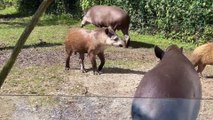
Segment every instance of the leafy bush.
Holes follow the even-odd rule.
[[[42,0],[19,0],[17,1],[18,7],[18,9],[19,13],[27,15],[33,15],[36,11],[40,4],[41,4]]]
[[[201,0],[203,1],[197,0],[192,1],[186,0],[133,0],[95,0],[82,0],[81,5],[82,9],[84,10],[96,4],[100,4],[113,5],[119,6],[127,11],[131,17],[131,28],[141,33],[147,33],[152,34],[159,33],[163,34],[167,38],[179,39],[186,42],[191,42],[198,43],[203,41],[207,42],[208,41],[212,41],[212,36],[213,30],[212,26],[213,20],[213,3],[208,0]]]
[[[16,6],[17,0],[0,0],[0,10],[7,8],[5,7]]]
[[[213,20],[213,3],[209,0],[149,0],[79,0],[55,0],[54,2],[47,11],[48,14],[56,14],[69,13],[73,16],[78,16],[76,17],[81,18],[82,12],[94,5],[102,4],[107,5],[115,5],[120,7],[126,10],[131,17],[131,23],[130,28],[140,33],[147,34],[161,34],[167,38],[178,39],[185,42],[191,42],[196,43],[212,41],[212,36],[213,30],[212,26]],[[18,0],[18,3],[20,12],[27,14],[32,14],[35,12],[42,0]]]
[[[65,13],[69,13],[74,16],[79,16],[80,13],[81,15],[81,10],[79,6],[80,6],[78,0],[54,0],[52,4],[49,7],[46,12],[48,14],[54,14],[59,15]],[[42,0],[18,0],[18,9],[19,13],[25,14],[27,15],[31,15],[35,13],[40,4],[41,4]]]

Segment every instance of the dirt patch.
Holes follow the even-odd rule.
[[[12,71],[0,92],[2,94],[8,94],[12,95],[17,94],[32,94],[45,95],[43,96],[1,96],[0,99],[1,104],[0,119],[5,120],[39,120],[43,119],[54,120],[80,120],[93,119],[104,120],[113,119],[126,120],[131,119],[130,115],[130,111],[132,99],[133,96],[138,84],[143,77],[145,73],[155,66],[159,60],[155,56],[152,48],[147,49],[143,48],[132,49],[116,48],[111,47],[105,51],[106,60],[106,64],[103,69],[103,74],[96,76],[92,75],[90,60],[86,57],[85,62],[88,72],[84,74],[79,71],[78,55],[71,56],[71,70],[67,71],[64,70],[65,62],[64,46],[58,45],[60,46],[48,47],[31,47],[23,49],[19,56],[17,61]],[[212,66],[207,66],[203,73],[208,78],[201,78],[202,86],[203,98],[213,98],[213,88],[212,90],[213,80],[212,74],[213,69]],[[199,119],[206,120],[211,119],[213,105],[213,101],[209,100],[203,100]],[[1,51],[0,52],[0,61],[1,67],[10,56],[11,49],[6,49]],[[185,55],[189,56],[191,51],[187,51]]]

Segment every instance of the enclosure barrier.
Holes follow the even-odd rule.
[[[0,119],[3,120],[9,120],[7,119],[14,120],[131,120],[131,107],[133,99],[132,97],[111,97],[99,96],[101,97],[93,96],[80,96],[58,95],[0,95]],[[213,99],[206,98],[201,100],[201,105],[199,113],[197,120],[211,120],[213,113]],[[174,102],[176,99],[152,99],[156,101]],[[148,100],[151,98],[136,98],[143,100]],[[190,99],[192,100],[186,99],[189,101],[196,101],[196,99]]]

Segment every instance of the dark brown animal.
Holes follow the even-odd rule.
[[[156,56],[161,60],[159,64],[155,66],[155,67],[145,74],[136,91],[132,106],[132,119],[135,120],[196,120],[199,110],[200,106],[201,90],[201,84],[198,75],[190,61],[183,55],[182,50],[175,45],[170,45],[165,52],[156,46],[155,51]]]
[[[194,50],[191,56],[191,61],[194,66],[194,67],[198,66],[197,72],[200,73],[201,77],[202,75],[203,77],[202,72],[206,66],[207,65],[213,65],[213,42],[211,42],[206,44],[205,44],[198,47]]]
[[[114,31],[117,30],[121,30],[125,37],[126,45],[126,47],[128,47],[130,42],[130,39],[128,31],[129,29],[130,19],[129,15],[125,11],[118,7],[114,6],[96,5],[98,6],[94,6],[87,10],[87,11],[84,16],[82,21],[81,24],[82,27],[87,24],[93,24],[98,27],[111,27]]]
[[[105,63],[104,51],[106,47],[111,45],[114,46],[118,46],[122,47],[126,45],[125,44],[124,41],[119,38],[112,29],[108,28],[99,28],[91,31],[83,29],[84,28],[72,28],[68,33],[65,42],[65,47],[67,55],[66,60],[66,64],[65,68],[68,69],[70,68],[69,61],[70,63],[70,57],[72,54],[73,53],[78,53],[80,54],[81,64],[81,71],[84,72],[85,72],[84,63],[84,53],[88,53],[89,58],[92,64],[93,72],[95,74],[99,74],[100,69],[101,70]],[[96,59],[96,55],[99,57],[101,62],[97,70]]]

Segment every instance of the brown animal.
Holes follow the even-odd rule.
[[[114,6],[96,5],[98,6],[94,6],[87,10],[87,11],[85,14],[81,23],[81,27],[82,27],[87,24],[93,24],[98,27],[111,27],[114,31],[119,30],[121,30],[125,37],[126,45],[126,47],[128,47],[130,42],[130,39],[128,31],[130,22],[130,18],[128,14],[125,11],[118,7]]]
[[[201,77],[202,75],[203,77],[202,72],[204,69],[206,65],[213,65],[213,42],[211,42],[206,44],[205,44],[198,47],[194,50],[191,56],[191,61],[194,66],[194,67],[198,66],[197,72],[200,73]]]
[[[157,57],[161,60],[159,64],[155,66],[155,67],[145,74],[136,91],[132,106],[132,116],[133,120],[196,120],[200,108],[201,88],[201,84],[198,75],[190,61],[183,55],[182,50],[175,45],[170,45],[165,52],[157,46],[155,48],[155,53]]]
[[[122,47],[126,45],[125,44],[124,41],[119,38],[112,29],[108,28],[99,28],[91,31],[83,29],[84,28],[72,28],[68,33],[65,42],[65,47],[67,55],[66,60],[66,64],[65,68],[68,69],[70,68],[69,61],[70,63],[70,57],[72,54],[73,53],[78,53],[80,54],[81,64],[81,71],[84,72],[85,72],[84,63],[84,53],[88,53],[89,58],[92,64],[93,72],[93,74],[99,74],[100,69],[101,70],[105,63],[104,51],[106,47],[110,45],[114,46],[118,46]],[[96,59],[96,55],[99,57],[101,62],[97,70]]]

